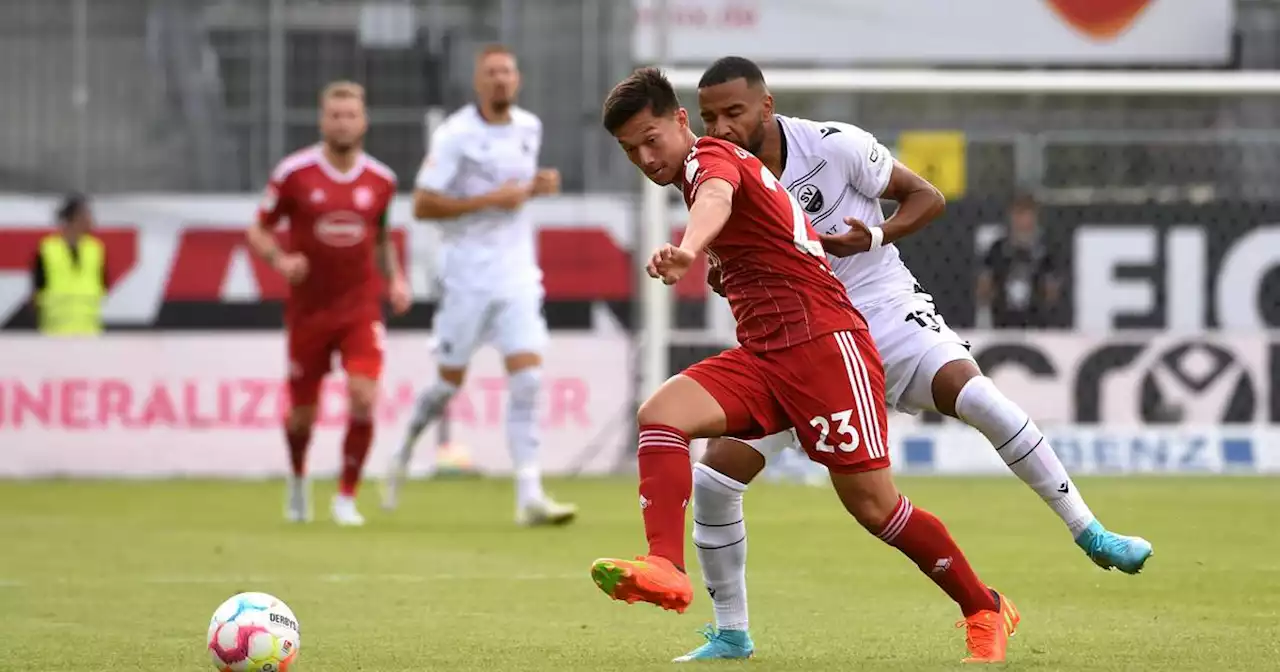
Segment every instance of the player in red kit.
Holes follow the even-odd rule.
[[[826,466],[842,504],[865,528],[906,555],[960,606],[967,631],[968,662],[1004,661],[1007,640],[1019,620],[1014,605],[980,581],[940,521],[899,494],[890,475],[883,376],[880,359],[864,323],[829,267],[820,241],[800,206],[756,157],[728,142],[694,136],[670,82],[655,68],[640,69],[616,86],[605,101],[603,121],[633,163],[657,184],[681,186],[690,215],[680,246],[666,245],[654,252],[646,271],[669,285],[679,281],[704,249],[721,274],[723,287],[735,316],[740,346],[695,364],[669,380],[639,408],[640,500],[650,551],[636,560],[598,559],[591,568],[594,582],[615,600],[648,602],[682,612],[692,600],[692,585],[684,570],[685,512],[695,478],[718,478],[720,487],[742,490],[746,487],[709,470],[691,470],[688,448],[690,438],[727,436],[754,438],[793,427],[810,458]],[[723,642],[724,658],[750,656],[755,648],[744,630],[712,634],[739,639]],[[727,533],[697,542],[728,546],[742,541],[732,537],[737,521],[698,521]]]
[[[396,177],[388,167],[362,151],[367,124],[363,87],[350,82],[336,82],[322,92],[319,124],[323,142],[291,154],[275,168],[259,210],[257,223],[246,234],[252,249],[286,277],[291,286],[284,313],[288,345],[290,406],[285,428],[291,466],[286,495],[286,518],[297,523],[311,519],[305,464],[322,382],[330,370],[333,356],[337,354],[347,375],[349,412],[338,491],[330,507],[335,523],[355,527],[365,522],[355,505],[356,491],[373,436],[373,412],[382,365],[385,336],[381,306],[382,281],[387,282],[392,308],[397,314],[407,311],[412,300],[389,238],[388,211],[396,190]],[[288,221],[288,245],[278,246],[272,231],[283,221]]]

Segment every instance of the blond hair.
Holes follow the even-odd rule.
[[[364,102],[365,98],[365,90],[363,86],[355,82],[347,80],[341,80],[330,83],[321,91],[320,101],[322,105],[329,100],[338,99],[354,99]]]

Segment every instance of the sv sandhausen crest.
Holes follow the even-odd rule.
[[[795,196],[806,212],[812,214],[820,212],[825,204],[824,196],[819,188],[812,184],[805,184],[795,188]]]

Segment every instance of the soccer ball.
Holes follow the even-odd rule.
[[[292,611],[284,602],[267,593],[248,592],[233,596],[218,607],[211,619],[208,632],[207,646],[215,667],[222,672],[286,672],[297,658],[300,645],[298,622]]]

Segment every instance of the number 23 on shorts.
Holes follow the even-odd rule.
[[[815,443],[815,451],[825,453],[834,453],[838,450],[847,453],[853,452],[859,447],[861,440],[857,428],[850,423],[854,411],[850,409],[836,412],[826,416],[815,416],[809,421],[810,425],[818,431],[819,435]],[[833,439],[838,440],[837,444],[833,445],[829,441]],[[834,425],[834,436],[832,431]]]

